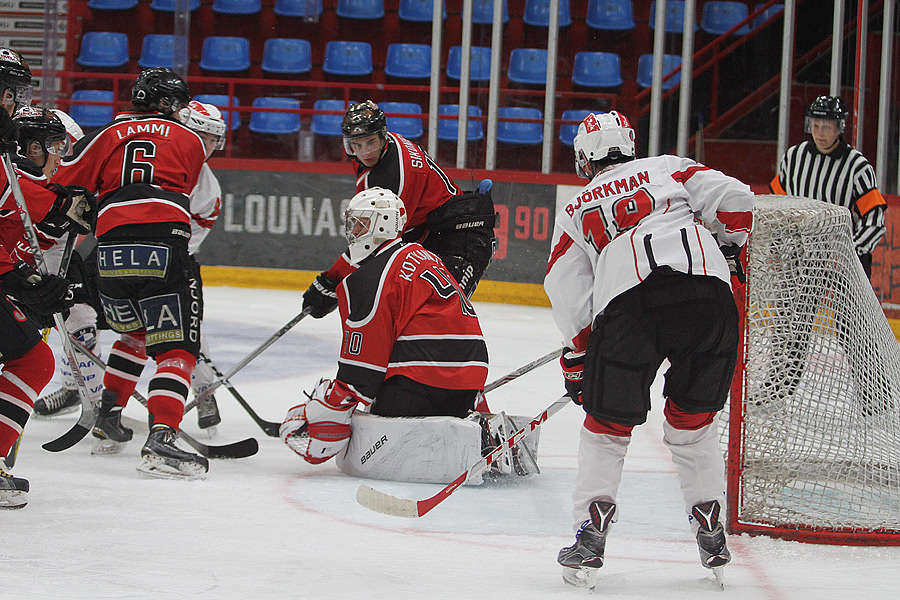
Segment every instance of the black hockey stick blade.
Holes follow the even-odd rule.
[[[90,426],[83,424],[81,419],[68,431],[60,437],[45,443],[41,446],[46,450],[52,452],[60,452],[72,447],[84,438],[91,430],[95,420],[92,415],[90,419]]]
[[[249,438],[233,443],[221,445],[207,445],[197,440],[183,431],[178,432],[179,437],[191,446],[198,452],[208,458],[213,459],[237,459],[249,457],[255,455],[258,451],[258,441],[254,438]]]
[[[278,437],[281,423],[271,422],[266,420],[259,416],[231,383],[231,382],[225,379],[223,374],[211,360],[202,351],[200,354],[200,360],[206,364],[217,378],[222,379],[224,385],[235,399],[245,410],[251,418],[263,431],[268,437]]]

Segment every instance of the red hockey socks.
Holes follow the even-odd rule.
[[[150,382],[149,389],[148,408],[153,416],[155,424],[163,424],[171,426],[177,431],[183,416],[187,395],[190,388],[191,377],[197,360],[195,356],[184,350],[172,350],[156,356],[157,370]]]
[[[134,391],[147,360],[143,337],[124,335],[114,343],[110,352],[103,380],[104,389],[114,392],[117,398],[117,405],[124,407]]]
[[[52,378],[54,370],[54,359],[50,347],[41,340],[23,356],[13,360],[6,361],[3,366],[3,371],[0,375],[0,456],[6,456],[21,433],[32,413],[34,402],[39,394]]]

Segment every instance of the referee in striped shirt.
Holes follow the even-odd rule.
[[[888,205],[878,189],[874,170],[862,153],[850,146],[842,136],[849,113],[840,97],[823,95],[816,98],[806,111],[805,130],[812,138],[789,148],[780,162],[778,174],[770,183],[771,193],[812,198],[848,208],[851,213],[853,241],[860,261],[867,275],[871,280],[872,252],[886,232],[884,213]]]

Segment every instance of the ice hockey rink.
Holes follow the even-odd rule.
[[[212,462],[207,480],[194,482],[145,479],[136,473],[140,447],[147,434],[146,411],[133,399],[125,412],[136,436],[122,455],[92,458],[90,436],[70,450],[53,455],[40,447],[72,426],[76,415],[29,421],[14,473],[31,481],[30,505],[20,511],[2,511],[0,598],[21,600],[82,599],[444,599],[529,599],[585,597],[592,593],[563,583],[555,554],[572,541],[570,497],[576,472],[577,435],[583,414],[579,407],[569,404],[542,427],[539,451],[540,475],[461,488],[422,519],[404,519],[372,513],[354,501],[361,482],[401,498],[424,499],[443,486],[353,479],[339,472],[332,462],[310,467],[275,438],[267,437],[225,389],[216,392],[223,419],[213,440],[198,429],[193,411],[184,419],[184,430],[206,443],[225,443],[253,436],[259,440],[259,453],[248,459]],[[719,591],[710,572],[700,566],[697,549],[686,520],[674,467],[661,440],[662,404],[657,383],[654,410],[647,425],[637,428],[628,454],[619,499],[620,519],[611,531],[595,595],[606,598],[793,600],[798,599],[896,599],[900,593],[900,547],[849,547],[803,544],[760,537],[730,536],[733,561],[725,570],[726,591]],[[319,378],[335,373],[340,337],[340,320],[335,312],[322,320],[305,319],[234,377],[233,384],[264,419],[277,422]],[[299,312],[300,292],[208,287],[204,328],[217,366],[225,372]],[[491,354],[490,381],[557,348],[561,341],[547,308],[475,302]],[[492,410],[533,417],[563,395],[558,365],[552,362],[494,391],[487,397]],[[114,337],[106,331],[100,338],[106,350]],[[138,389],[146,392],[148,367]]]

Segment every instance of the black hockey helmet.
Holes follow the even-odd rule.
[[[352,105],[347,110],[341,124],[341,128],[346,153],[350,156],[355,156],[350,147],[350,140],[375,134],[379,134],[382,139],[386,139],[386,115],[371,99],[361,103]]]
[[[64,123],[55,113],[43,107],[29,106],[21,106],[13,117],[19,129],[18,143],[23,155],[27,156],[28,145],[33,141],[38,142],[44,152],[45,164],[47,155],[52,154],[64,157],[69,151],[70,139]],[[54,146],[55,142],[64,142],[63,144]]]
[[[186,82],[172,69],[159,67],[142,70],[132,88],[132,103],[136,108],[156,111],[168,116],[186,106],[190,101],[191,97]]]
[[[24,105],[30,105],[32,93],[32,76],[30,68],[22,55],[15,51],[5,47],[0,47],[0,95],[7,90],[11,90],[16,107]]]
[[[809,119],[819,119],[832,120],[836,121],[839,131],[843,132],[849,115],[849,111],[845,106],[841,98],[837,96],[820,95],[807,107],[805,115],[805,128],[808,133],[810,129]]]

